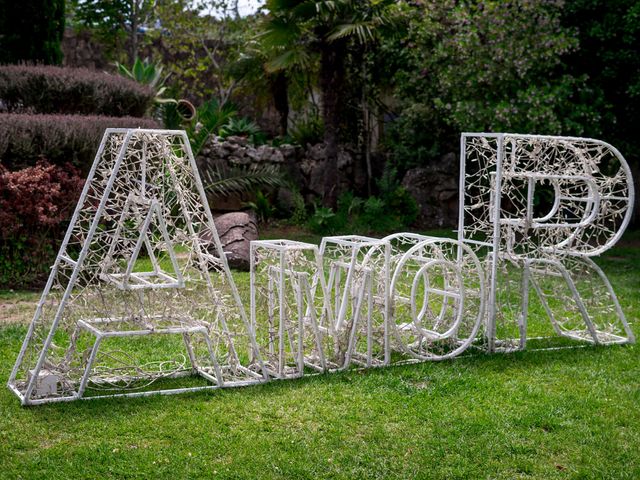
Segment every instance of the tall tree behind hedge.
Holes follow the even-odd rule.
[[[22,1],[8,0],[0,0],[0,63],[10,63],[31,62],[49,64],[61,64],[63,56],[60,44],[63,36],[65,24],[65,0],[26,0]]]
[[[360,58],[366,46],[376,43],[383,29],[390,24],[390,10],[396,2],[388,0],[267,0],[266,7],[269,12],[261,39],[268,49],[280,49],[281,53],[269,62],[267,68],[272,71],[286,70],[295,67],[307,68],[314,57],[319,57],[318,83],[322,96],[322,117],[324,126],[325,166],[323,204],[335,207],[337,203],[338,167],[338,146],[343,128],[348,89],[347,62],[350,53],[357,52]]]
[[[149,27],[152,20],[157,2],[156,0],[71,0],[74,22],[94,30],[110,50],[111,48],[118,59],[117,52],[125,47],[127,51],[129,66],[138,58],[140,27]]]

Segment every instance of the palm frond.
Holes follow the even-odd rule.
[[[275,187],[284,185],[284,181],[283,176],[278,167],[271,165],[260,165],[262,166],[242,167],[228,167],[212,166],[206,167],[202,173],[204,187],[207,192],[214,196],[227,196],[231,194],[248,193],[267,187]]]
[[[305,21],[313,19],[318,13],[317,1],[313,0],[307,0],[298,3],[294,8],[291,8],[289,12],[291,16],[299,21]]]
[[[197,123],[193,122],[187,132],[194,155],[197,156],[211,134],[217,133],[219,129],[231,118],[236,114],[235,108],[230,104],[220,105],[215,99],[211,99],[203,103],[197,110]]]
[[[291,48],[281,53],[265,64],[266,71],[270,73],[288,69],[295,66],[302,67],[304,68],[310,64],[310,54],[303,48]]]
[[[264,33],[262,35],[264,41],[266,41],[269,46],[278,46],[287,45],[295,41],[301,34],[300,26],[298,23],[287,18],[275,17],[266,24]]]
[[[362,22],[358,22],[342,24],[337,25],[327,37],[327,41],[334,41],[343,38],[355,36],[357,37],[360,43],[366,43],[375,39],[375,25],[370,21]]]
[[[338,4],[341,3],[334,0],[326,0],[322,1],[318,1],[315,3],[316,11],[319,15],[326,14],[330,14],[334,12],[338,9]]]

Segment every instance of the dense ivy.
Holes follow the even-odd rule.
[[[397,93],[401,106],[397,125],[391,131],[397,160],[406,165],[421,164],[456,147],[454,141],[460,131],[512,131],[521,133],[566,134],[576,135],[599,134],[606,109],[601,91],[589,81],[589,75],[582,70],[569,68],[563,60],[580,48],[576,27],[563,25],[564,2],[559,0],[517,0],[505,2],[492,0],[471,2],[437,1],[422,2],[424,9],[408,8],[406,13],[410,18],[409,33],[401,44],[385,45],[387,49],[403,58],[394,76]]]

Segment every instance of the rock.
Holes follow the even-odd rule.
[[[420,227],[453,227],[457,225],[458,213],[458,182],[459,168],[456,155],[451,153],[441,157],[440,161],[431,163],[423,167],[418,167],[407,171],[402,181],[402,185],[411,194],[418,204],[420,211],[417,222]]]
[[[232,212],[220,216],[214,219],[215,226],[230,267],[245,271],[250,270],[250,241],[258,239],[258,231],[255,219],[245,212]],[[210,240],[212,235],[204,233],[201,238],[206,242]]]
[[[314,161],[324,161],[326,157],[326,153],[325,152],[326,148],[324,144],[320,142],[320,144],[313,145],[309,147],[305,155],[310,159]]]
[[[264,154],[263,153],[260,149],[260,147],[256,148],[248,148],[246,152],[246,156],[253,162],[261,162],[263,158]]]
[[[296,147],[292,145],[288,144],[284,144],[279,147],[279,149],[285,159],[288,160],[296,157]]]
[[[303,168],[308,168],[308,181],[307,188],[311,193],[316,194],[321,196],[324,191],[325,175],[326,169],[326,165],[324,161],[315,161],[311,160],[308,165]]]
[[[337,165],[339,170],[343,170],[352,165],[353,161],[353,159],[351,155],[347,152],[343,150],[339,150],[337,156]]]
[[[243,146],[247,146],[248,144],[248,139],[247,137],[239,136],[230,136],[225,139],[227,143],[229,143]]]
[[[242,166],[244,165],[248,165],[251,163],[251,159],[245,156],[240,156],[232,155],[228,157],[227,156],[229,164]]]
[[[271,163],[284,163],[285,159],[281,151],[277,149],[271,148],[270,149],[269,156],[265,160]]]
[[[306,176],[309,177],[317,164],[317,162],[308,158],[304,158],[300,163],[300,168],[301,172]]]
[[[295,210],[296,206],[296,195],[288,188],[283,187],[278,190],[276,198],[277,205],[280,210],[290,216]]]

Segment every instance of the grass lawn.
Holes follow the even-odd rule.
[[[0,389],[0,478],[448,478],[640,478],[640,348],[636,346],[588,347],[575,349],[469,356],[451,361],[330,374],[257,386],[161,397],[92,400],[24,408],[7,388]],[[608,274],[637,336],[640,332],[640,232],[630,232],[619,245],[597,261]],[[26,292],[0,292],[0,379],[5,383],[24,337],[39,294]],[[241,289],[248,293],[248,273],[235,274]],[[264,235],[272,239],[282,232],[271,230]]]

